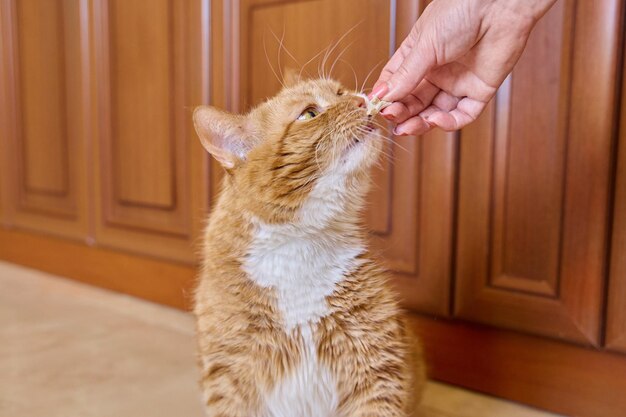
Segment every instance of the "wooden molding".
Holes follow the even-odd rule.
[[[626,409],[626,356],[606,352],[513,332],[443,320],[412,316],[416,331],[422,340],[431,378],[527,404],[568,416],[601,417],[623,417]]]
[[[159,303],[182,309],[189,309],[191,305],[190,293],[195,279],[195,267],[170,263],[123,253],[98,247],[89,247],[84,244],[45,236],[10,230],[0,229],[0,259],[104,288],[124,293]]]
[[[608,295],[608,299],[606,335],[606,347],[626,353],[626,61],[622,63],[622,74],[621,113],[619,126],[618,151],[616,171],[615,189],[612,231],[612,237]]]

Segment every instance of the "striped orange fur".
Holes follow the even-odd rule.
[[[206,106],[195,110],[194,123],[204,146],[226,169],[222,191],[209,218],[204,244],[203,263],[195,296],[195,305],[202,388],[209,417],[405,417],[413,414],[424,383],[424,368],[417,344],[413,341],[395,297],[386,284],[387,275],[368,251],[361,214],[369,184],[369,171],[381,152],[381,135],[363,106],[363,99],[330,79],[297,81],[245,115],[234,115]]]

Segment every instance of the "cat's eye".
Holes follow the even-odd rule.
[[[315,118],[319,113],[319,112],[316,108],[310,107],[306,109],[297,117],[297,120],[309,120]]]
[[[339,89],[336,94],[339,96],[345,95],[344,94],[344,90],[340,89]]]

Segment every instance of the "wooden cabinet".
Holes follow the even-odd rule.
[[[86,81],[81,38],[84,34],[81,21],[79,1],[1,0],[0,5],[0,159],[0,180],[2,221],[4,225],[56,234],[77,239],[86,239],[88,232],[87,170],[88,166],[85,123],[88,115],[85,111],[85,92]]]
[[[462,318],[596,346],[600,344],[610,186],[617,59],[619,44],[619,17],[617,0],[598,3],[561,1],[556,4],[537,26],[519,63],[479,121],[461,132],[458,240],[455,314]]]
[[[619,134],[617,169],[615,188],[613,231],[611,256],[610,279],[608,293],[608,304],[606,338],[606,344],[608,348],[626,352],[626,104],[626,84],[622,81],[622,101]],[[624,64],[622,72],[622,80],[626,80],[626,64]]]
[[[2,193],[2,220],[4,225],[46,232],[85,241],[91,244],[188,263],[195,262],[193,246],[199,235],[208,200],[206,157],[195,136],[191,120],[191,108],[208,100],[208,20],[208,3],[204,1],[143,0],[131,1],[100,0],[82,1],[3,0],[0,4],[2,20],[2,63],[0,77],[2,84]]]
[[[384,158],[376,170],[366,218],[373,247],[394,273],[394,282],[420,331],[434,378],[565,413],[595,417],[621,417],[626,406],[626,302],[626,67],[619,61],[623,46],[625,0],[581,1],[559,0],[536,28],[519,63],[477,122],[458,133],[435,131],[421,137],[388,137]],[[280,90],[280,76],[288,68],[301,69],[304,76],[317,76],[320,68],[353,89],[371,86],[381,66],[408,33],[427,0],[0,0],[0,223],[0,258],[184,308],[196,267],[194,249],[211,199],[216,195],[222,174],[220,165],[210,163],[193,130],[190,111],[198,104],[211,104],[239,113]]]
[[[376,77],[382,65],[401,41],[406,37],[424,4],[413,0],[390,1],[370,0],[324,0],[302,1],[244,0],[236,7],[230,2],[214,2],[214,16],[228,16],[225,23],[231,31],[220,29],[220,34],[214,33],[214,62],[226,62],[224,76],[229,81],[214,80],[215,85],[225,85],[225,90],[214,97],[214,104],[236,111],[243,111],[274,94],[281,88],[280,79],[286,68],[302,69],[303,76],[316,77],[322,72],[341,80],[347,87],[359,90]],[[385,153],[389,155],[376,170],[367,218],[375,250],[383,255],[389,268],[394,272],[395,281],[408,306],[418,311],[444,315],[448,314],[452,246],[453,184],[456,142],[455,135],[442,132],[434,132],[420,138],[409,137],[395,138],[388,144]]]
[[[205,79],[209,69],[203,55],[207,55],[206,21],[202,21],[205,5],[203,1],[145,0],[128,1],[114,0],[93,0],[90,27],[92,39],[90,46],[93,69],[92,89],[94,109],[92,123],[95,196],[94,239],[104,245],[179,261],[194,262],[193,241],[198,238],[206,207],[208,189],[204,165],[206,156],[196,137],[191,120],[191,111],[194,106],[207,100],[208,88]]]

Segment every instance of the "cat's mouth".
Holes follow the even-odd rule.
[[[376,128],[376,126],[371,119],[371,118],[372,117],[368,118],[368,122],[365,126],[365,130],[369,133],[373,132]]]
[[[371,134],[376,130],[376,126],[370,119],[363,127],[362,129],[363,133],[361,136],[356,136],[348,148],[348,150],[360,144],[370,138]]]

